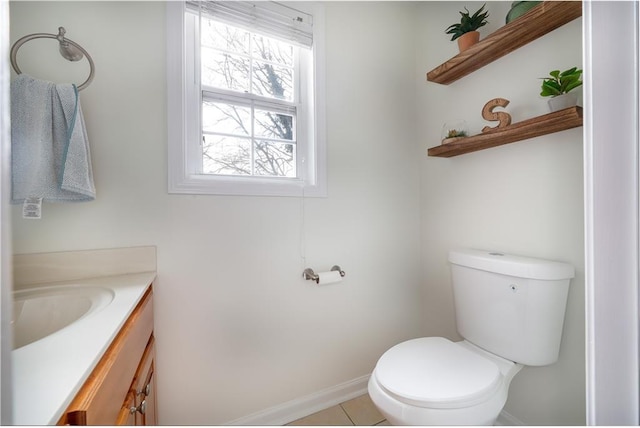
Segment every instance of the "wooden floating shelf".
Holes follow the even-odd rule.
[[[577,18],[582,15],[582,1],[546,1],[534,7],[522,16],[500,28],[476,44],[427,73],[427,81],[443,84],[449,84],[461,78],[536,39]]]
[[[451,157],[473,152],[519,141],[582,126],[583,125],[582,108],[578,107],[573,107],[529,119],[501,128],[497,128],[488,132],[464,138],[457,142],[436,146],[428,149],[428,155],[438,157]]]

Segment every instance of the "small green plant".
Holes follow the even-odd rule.
[[[467,135],[466,131],[462,130],[459,130],[453,129],[448,131],[446,139],[447,138],[464,137],[468,136]]]
[[[543,79],[541,88],[542,90],[540,95],[544,97],[548,96],[553,97],[567,93],[576,88],[580,87],[582,84],[581,77],[582,71],[576,67],[560,72],[560,70],[554,70],[550,72],[550,77],[540,78]]]
[[[485,4],[471,16],[469,10],[465,7],[465,12],[460,11],[461,19],[460,23],[453,24],[445,30],[445,34],[452,34],[451,42],[455,40],[464,34],[468,32],[474,31],[488,23],[486,19],[489,15],[487,11],[484,11]]]

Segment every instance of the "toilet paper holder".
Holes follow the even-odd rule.
[[[316,282],[317,283],[319,283],[319,275],[314,272],[312,268],[306,268],[303,272],[303,278],[307,280],[312,280]],[[338,271],[341,277],[343,277],[347,274],[337,265],[335,265],[329,270],[332,271]]]

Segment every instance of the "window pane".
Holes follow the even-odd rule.
[[[239,91],[248,92],[249,88],[250,60],[244,57],[221,52],[208,48],[203,47],[201,51],[202,73],[201,80],[203,85]]]
[[[293,67],[293,45],[263,36],[255,34],[253,36],[253,56],[266,61]]]
[[[254,127],[255,136],[264,138],[288,140],[290,141],[294,140],[294,121],[292,115],[285,114],[262,110],[256,110],[255,113],[255,129]]]
[[[221,102],[203,101],[202,121],[203,131],[230,134],[251,136],[251,109],[248,107],[243,107]]]
[[[277,143],[262,141],[258,141],[255,145],[255,174],[264,176],[287,177],[291,178],[296,177],[295,160],[296,160],[295,145],[287,143]]]
[[[201,29],[201,42],[203,46],[214,48],[227,51],[249,55],[249,49],[250,33],[246,31],[218,22],[203,18]]]
[[[277,66],[267,63],[254,61],[253,71],[252,92],[256,94],[284,100],[293,101],[293,70],[290,68]]]
[[[251,140],[247,139],[210,135],[205,135],[203,145],[203,173],[208,174],[241,175],[251,175]]]

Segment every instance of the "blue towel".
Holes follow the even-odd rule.
[[[80,105],[77,88],[72,84],[57,84],[36,79],[21,73],[11,84],[11,126],[12,148],[12,203],[21,203],[27,198],[38,197],[50,202],[81,201],[89,201],[95,199],[95,192],[88,139]]]

